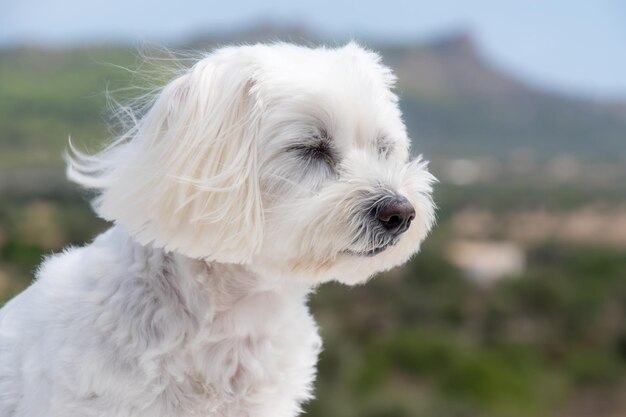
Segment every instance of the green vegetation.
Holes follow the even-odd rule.
[[[124,70],[102,63],[114,63],[121,66],[135,66],[135,58],[130,53],[120,49],[104,49],[100,50],[54,51],[26,50],[7,51],[0,53],[0,78],[2,82],[0,89],[0,167],[4,169],[49,166],[59,167],[61,162],[60,156],[65,148],[69,135],[82,143],[88,143],[105,138],[107,133],[103,120],[106,104],[104,89],[107,85],[112,89],[120,88],[128,82],[129,76]]]
[[[626,372],[625,326],[626,286],[626,252],[610,251],[593,248],[546,245],[530,252],[529,269],[521,278],[500,281],[491,288],[478,287],[467,282],[461,273],[441,258],[441,248],[428,243],[423,252],[408,266],[387,277],[383,276],[363,287],[350,290],[336,286],[325,286],[314,300],[314,307],[321,319],[322,332],[330,342],[322,357],[320,381],[321,398],[310,408],[320,415],[360,416],[379,408],[384,416],[388,407],[404,405],[392,415],[411,417],[422,416],[550,416],[584,391],[592,389],[607,393],[622,389]]]

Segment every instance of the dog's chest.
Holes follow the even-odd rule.
[[[320,342],[315,325],[309,314],[305,305],[286,306],[278,300],[249,300],[236,308],[215,315],[207,328],[186,340],[180,351],[169,356],[161,365],[167,382],[155,404],[155,410],[170,410],[180,417],[211,416],[228,417],[295,416],[300,403],[310,396]]]

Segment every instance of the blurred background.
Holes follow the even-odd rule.
[[[62,155],[69,135],[84,148],[94,150],[111,136],[105,90],[121,101],[137,93],[128,87],[141,84],[141,77],[125,69],[143,71],[139,49],[148,55],[160,44],[175,50],[196,51],[230,43],[282,40],[309,45],[339,45],[352,38],[379,52],[400,78],[397,88],[415,152],[425,154],[440,181],[435,190],[439,223],[415,260],[356,289],[326,284],[311,300],[327,347],[321,357],[316,399],[306,407],[309,417],[625,417],[626,411],[626,5],[623,1],[520,0],[343,2],[323,0],[301,4],[284,0],[215,2],[194,0],[156,1],[0,0],[0,303],[27,287],[41,258],[70,244],[83,245],[108,226],[90,212],[86,194],[64,180]]]

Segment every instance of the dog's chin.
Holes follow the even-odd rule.
[[[375,256],[384,252],[389,248],[394,246],[398,241],[391,241],[384,244],[369,249],[363,250],[359,250],[347,249],[342,251],[344,254],[357,257],[371,257]]]
[[[293,255],[283,249],[285,245],[275,246],[266,246],[264,251],[249,264],[250,269],[263,276],[274,277],[281,282],[300,282],[316,285],[330,281],[337,281],[350,285],[358,284],[364,282],[376,273],[389,269],[406,261],[410,255],[417,250],[418,242],[412,245],[408,236],[402,236],[395,239],[391,239],[376,246],[371,243],[358,242],[334,249],[328,244],[328,252],[305,251]]]

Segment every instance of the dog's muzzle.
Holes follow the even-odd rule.
[[[359,250],[349,249],[345,250],[346,253],[359,256],[373,256],[382,252],[389,247],[394,245],[398,242],[400,235],[408,230],[416,215],[415,209],[406,197],[394,195],[380,199],[364,213],[359,235],[354,243],[364,242],[368,242],[366,250],[359,248]]]

